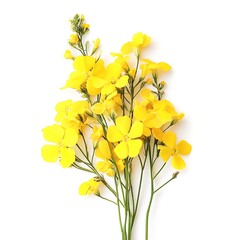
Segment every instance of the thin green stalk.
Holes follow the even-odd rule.
[[[133,214],[131,228],[133,228],[134,223],[138,209],[139,203],[141,192],[142,185],[143,179],[143,175],[146,163],[147,156],[146,154],[144,162],[142,163],[141,157],[139,156],[138,155],[141,165],[141,172],[140,174],[138,187],[137,194],[136,202],[135,207]]]
[[[153,161],[150,148],[149,149],[149,161],[150,159],[149,163],[150,175],[151,191],[150,194],[150,198],[146,214],[145,231],[145,240],[148,240],[149,234],[149,216],[153,200],[154,192],[154,188],[153,171],[153,165],[152,161]]]
[[[102,196],[103,195],[95,195],[103,199],[104,200],[108,201],[116,205],[118,204],[112,200]]]
[[[81,49],[77,47],[72,44],[71,45],[72,47],[81,52],[82,55],[84,55],[84,53]]]
[[[82,170],[87,172],[94,173],[93,171],[86,168],[80,166],[75,163],[74,163],[71,165],[77,169]]]
[[[155,179],[163,169],[165,166],[167,162],[165,162],[159,170],[154,176],[153,179]]]
[[[87,144],[84,136],[82,132],[80,134],[82,137],[84,144],[86,152],[86,155],[88,159],[89,157],[89,156]]]
[[[158,191],[165,186],[174,179],[178,177],[176,176],[180,173],[179,172],[175,172],[171,178],[166,182],[155,190],[154,193],[154,194]]]
[[[118,183],[116,178],[114,175],[114,180],[116,191],[117,206],[118,208],[118,216],[120,225],[120,229],[122,234],[122,240],[126,240],[125,236],[124,235],[123,225],[122,223],[121,210],[119,202],[120,199],[119,198]]]
[[[140,58],[140,56],[138,53],[137,58],[136,69],[133,79],[132,77],[132,81],[130,81],[130,98],[131,96],[130,106],[129,115],[131,119],[131,123],[132,122],[133,114],[133,101],[135,96],[134,91],[134,81],[136,77],[138,70]]]
[[[85,158],[86,159],[88,159],[87,155],[86,155],[78,144],[76,144],[77,147],[81,152]]]
[[[128,169],[128,165],[129,163],[127,158],[127,164],[126,162],[124,172],[126,188],[125,189],[125,212],[124,229],[124,233],[127,237],[127,223],[129,220],[129,181],[128,176],[129,178]]]

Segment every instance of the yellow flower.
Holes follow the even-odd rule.
[[[115,104],[114,100],[110,99],[111,100],[105,100],[99,103],[94,104],[92,108],[92,111],[96,114],[102,114],[106,112],[110,112],[114,110],[113,108]]]
[[[124,159],[129,156],[130,157],[136,157],[139,153],[141,149],[142,145],[142,140],[138,139],[135,139],[141,137],[143,133],[143,125],[140,121],[136,121],[131,125],[131,119],[127,116],[121,116],[116,119],[116,125],[112,126],[109,127],[107,133],[107,138],[109,142],[120,142],[115,148],[114,150],[116,154],[120,159]]]
[[[175,109],[174,105],[170,102],[166,100],[161,100],[159,101],[155,101],[153,104],[153,112],[157,112],[156,113],[159,119],[161,119],[162,125],[173,120],[177,120],[175,121],[181,120],[184,116],[184,114],[182,113],[178,114]]]
[[[71,119],[73,120],[65,118],[61,121],[61,126],[65,128],[73,128],[78,131],[82,131],[82,128],[85,127],[87,119],[88,118],[84,117],[80,120],[82,121],[75,119]]]
[[[115,60],[114,62],[120,64],[125,71],[128,71],[129,69],[128,63],[127,62],[130,58],[130,57],[122,52],[120,53],[111,53],[112,56],[117,58]]]
[[[85,31],[89,29],[90,28],[90,24],[84,23],[80,26],[85,30]]]
[[[121,101],[120,95],[115,91],[106,98],[103,96],[101,97],[100,102],[93,105],[92,110],[95,114],[106,114],[111,115],[112,113],[116,113],[120,110],[121,106],[120,108],[122,102]]]
[[[70,36],[69,43],[73,44],[77,44],[79,40],[78,35],[79,34],[71,34]]]
[[[103,160],[105,161],[100,161],[96,164],[96,168],[99,172],[106,173],[107,176],[112,177],[115,175],[114,167],[112,163],[108,160]]]
[[[151,38],[145,34],[141,33],[143,32],[139,32],[135,34],[134,35],[132,39],[132,42],[133,46],[139,49],[141,49],[148,46],[151,42]]]
[[[132,38],[132,41],[126,43],[122,45],[121,51],[123,54],[127,54],[131,53],[135,48],[139,54],[143,47],[144,48],[148,46],[151,42],[151,38],[145,34],[141,33],[143,32],[139,32],[135,34],[134,34]]]
[[[142,104],[135,103],[134,112],[134,117],[138,120],[142,122],[143,122],[144,126],[148,128],[159,128],[164,124],[172,120],[173,119],[171,113],[173,112],[169,113],[166,109],[168,107],[163,107],[166,100],[162,100],[158,101],[156,97],[151,91],[151,90],[146,88],[141,91],[140,94],[144,99],[141,103]],[[148,136],[150,135],[149,131],[146,129],[145,130],[146,134],[143,135]]]
[[[128,42],[124,44],[123,44],[121,48],[121,53],[125,55],[126,55],[132,52],[133,48],[133,46],[132,42]]]
[[[162,141],[163,133],[161,129],[159,128],[152,128],[152,133],[154,137],[155,138],[159,141]]]
[[[119,159],[111,150],[113,150],[114,149],[110,149],[109,143],[105,140],[100,140],[98,144],[97,148],[95,151],[95,155],[99,158],[103,159],[105,161],[99,161],[96,166],[97,170],[101,171],[99,172],[104,172],[109,176],[114,176],[115,173],[114,168],[113,162],[115,161],[119,171],[123,171],[124,169],[124,165],[123,160]]]
[[[64,54],[64,58],[68,59],[72,59],[70,60],[74,59],[70,50],[66,50]]]
[[[126,86],[128,82],[128,78],[130,78],[126,75],[121,77],[122,67],[120,64],[116,63],[112,63],[107,66],[104,78],[98,79],[97,81],[93,82],[93,86],[96,88],[101,89],[101,93],[104,95],[109,95],[113,93],[118,89],[120,89]]]
[[[94,41],[93,42],[93,53],[94,51],[94,50],[98,49],[100,45],[100,39],[98,38]]]
[[[145,82],[148,84],[152,84],[153,82],[154,81],[150,78],[147,78]]]
[[[87,88],[89,94],[92,95],[96,95],[100,93],[101,89],[94,87],[93,83],[99,81],[99,78],[101,81],[101,77],[103,74],[105,69],[104,67],[104,63],[102,60],[98,60],[97,63],[95,58],[90,56],[79,56],[77,57],[76,57],[73,63],[73,68],[74,66],[75,71],[71,73],[68,79],[64,88],[71,88],[79,90],[83,88]]]
[[[112,159],[109,144],[106,140],[100,140],[98,143],[97,149],[95,151],[95,155],[99,158],[103,159],[105,161],[101,161],[96,164],[96,166],[97,170],[101,172],[105,172],[108,176],[114,176],[114,167],[112,163],[108,160]]]
[[[138,121],[142,122],[144,126],[144,130],[143,134],[146,136],[150,136],[151,134],[151,130],[150,132],[149,128],[157,127],[160,127],[161,123],[161,122],[158,117],[156,113],[152,112],[149,112],[147,108],[142,104],[137,104],[137,102],[136,101],[134,108],[134,116]]]
[[[93,129],[93,133],[91,134],[91,138],[93,141],[95,145],[100,139],[103,135],[103,130],[102,126],[99,126],[99,127],[95,125],[94,125]]]
[[[93,178],[91,179],[87,182],[82,183],[79,188],[79,194],[82,195],[88,195],[93,194],[97,195],[99,194],[99,190],[98,190],[100,183],[100,181],[98,181]]]
[[[143,105],[147,107],[147,109],[152,108],[153,108],[153,103],[157,101],[157,99],[155,95],[154,95],[150,89],[146,88],[144,89],[142,89],[140,93],[141,97],[144,99],[143,104]]]
[[[164,62],[154,62],[148,59],[143,59],[141,60],[145,62],[145,64],[141,64],[140,67],[142,71],[142,77],[144,77],[148,75],[149,74],[153,74],[155,75],[168,72],[171,70],[171,66],[168,64]]]
[[[60,102],[56,105],[55,109],[57,113],[55,120],[56,122],[60,122],[64,119],[66,118],[70,120],[74,119],[79,115],[81,115],[85,113],[88,109],[89,105],[88,101],[80,101],[74,102],[71,100],[65,100],[67,101]]]
[[[182,157],[179,155],[186,155],[190,154],[192,148],[190,144],[184,140],[181,140],[177,145],[176,142],[176,134],[172,132],[167,132],[162,135],[162,141],[164,144],[164,146],[160,145],[158,148],[160,149],[160,157],[166,162],[168,161],[171,156],[172,156],[172,167],[178,170],[181,170],[185,168],[186,164]]]
[[[50,162],[56,162],[60,156],[60,163],[64,168],[66,167],[70,167],[75,160],[75,152],[72,148],[68,148],[73,146],[77,143],[78,139],[78,131],[72,128],[68,128],[66,129],[61,126],[57,125],[53,125],[47,127],[42,130],[43,132],[43,136],[46,141],[55,143],[57,144],[53,145],[47,144],[42,147],[42,156],[45,161]]]

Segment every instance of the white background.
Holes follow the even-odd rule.
[[[147,53],[146,57],[151,57],[156,61],[165,61],[173,65],[173,71],[167,80],[166,96],[175,104],[177,109],[185,113],[186,117],[178,129],[179,136],[191,142],[193,146],[192,154],[186,159],[188,167],[180,174],[178,179],[167,186],[158,196],[154,203],[151,221],[151,240],[177,240],[224,239],[239,240],[240,205],[239,182],[240,169],[239,146],[239,117],[240,45],[239,24],[240,20],[238,0],[171,0],[167,1],[157,0],[108,1],[104,0],[50,0],[32,1],[28,0],[14,1],[9,0],[0,2],[0,96],[1,112],[0,191],[0,239],[7,240],[23,239],[28,240],[64,240],[91,239],[120,240],[116,209],[112,205],[93,197],[87,198],[78,196],[78,185],[91,176],[73,169],[63,169],[57,164],[47,164],[40,158],[40,148],[44,142],[41,137],[41,129],[45,126],[53,123],[54,106],[57,101],[69,98],[72,93],[60,91],[72,68],[70,62],[62,58],[67,45],[67,40],[70,33],[68,20],[76,13],[83,13],[90,24],[93,38],[100,37],[102,41],[103,56],[109,60],[109,51],[118,51],[122,43],[130,39],[133,33],[141,30],[152,37],[154,50]],[[144,239],[144,222],[141,215],[135,233],[135,239],[140,240]]]

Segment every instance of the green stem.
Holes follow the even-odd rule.
[[[84,144],[87,158],[89,158],[89,156],[87,144],[84,136],[82,132],[80,134],[82,137]]]
[[[129,115],[131,119],[131,123],[132,122],[133,114],[133,101],[135,96],[134,91],[134,81],[136,77],[139,65],[140,57],[139,53],[137,56],[137,60],[136,69],[134,76],[132,79],[132,81],[130,81],[130,98],[131,96],[130,106]]]
[[[121,214],[120,201],[119,196],[118,183],[116,178],[114,175],[114,180],[116,191],[117,204],[118,212],[118,216],[120,225],[120,229],[122,234],[122,240],[126,240],[125,236],[124,235],[124,231],[123,227]]]
[[[148,240],[149,234],[149,216],[153,200],[154,192],[154,187],[153,170],[153,156],[151,154],[151,150],[149,147],[149,158],[150,162],[149,160],[150,177],[151,187],[150,198],[146,214],[145,231],[145,240]]]
[[[124,173],[125,175],[125,182],[126,186],[125,191],[125,214],[124,229],[124,233],[127,238],[127,223],[129,220],[129,182],[128,165],[129,165],[128,158],[125,165]]]
[[[154,193],[154,194],[158,191],[165,186],[174,179],[178,177],[176,176],[180,173],[179,172],[175,172],[172,177],[173,178],[171,178],[166,182],[155,190]]]
[[[106,198],[101,195],[95,195],[101,198],[114,204],[117,205],[117,203],[110,199]]]
[[[94,173],[93,171],[86,168],[80,166],[75,163],[74,163],[71,165],[77,169],[82,170],[87,172]]]
[[[155,179],[159,174],[165,166],[166,165],[166,161],[159,170],[154,176],[153,179]]]

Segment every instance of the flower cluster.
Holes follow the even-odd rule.
[[[191,146],[187,141],[183,140],[176,142],[176,134],[168,129],[183,119],[184,113],[178,113],[171,102],[163,98],[166,84],[162,79],[171,69],[170,64],[163,62],[155,62],[149,59],[143,58],[143,52],[151,43],[151,38],[145,34],[140,32],[134,34],[131,40],[123,44],[119,52],[111,53],[113,61],[106,65],[100,54],[100,38],[91,42],[85,40],[90,25],[85,22],[84,16],[78,14],[70,21],[72,32],[68,41],[70,47],[63,56],[73,62],[73,69],[62,89],[70,88],[79,93],[79,101],[74,101],[70,99],[57,103],[55,121],[56,123],[43,129],[43,138],[50,143],[42,146],[42,158],[48,162],[55,162],[59,160],[62,167],[71,167],[94,174],[92,178],[80,186],[79,191],[80,195],[88,195],[93,194],[116,204],[119,210],[120,223],[123,239],[131,239],[131,234],[138,207],[142,183],[142,176],[146,166],[150,167],[151,177],[150,182],[152,187],[151,198],[163,185],[154,189],[154,181],[167,163],[171,161],[172,167],[177,170],[182,170],[187,165],[181,155],[188,155],[191,151]],[[138,189],[133,191],[133,161],[138,163],[141,176]],[[108,199],[102,195],[104,185],[110,192],[116,200]],[[175,172],[170,180],[175,179],[179,172]],[[121,207],[126,211],[122,217]],[[162,160],[162,168],[157,168],[159,164]],[[147,211],[147,224],[149,213]]]

